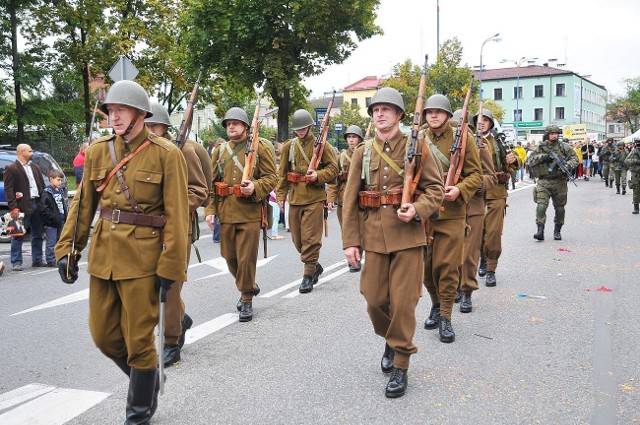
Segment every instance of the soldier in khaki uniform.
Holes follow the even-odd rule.
[[[354,150],[357,146],[363,142],[363,137],[361,128],[356,125],[352,125],[347,128],[344,136],[348,145],[348,149],[339,154],[339,173],[336,184],[328,184],[327,189],[327,206],[330,212],[335,208],[341,228],[343,224],[342,217],[342,208],[345,188]],[[360,270],[361,265],[357,263],[356,267],[349,266],[350,272],[356,272]]]
[[[193,226],[198,226],[197,209],[208,199],[211,186],[211,160],[205,148],[197,142],[187,139],[180,148],[187,164],[188,182],[187,188],[189,207],[189,235],[187,253],[187,263],[190,257],[192,236],[194,231]],[[186,331],[192,326],[193,322],[189,315],[185,313],[185,306],[181,296],[181,292],[184,282],[176,282],[167,293],[167,299],[165,311],[165,325],[163,355],[165,366],[170,366],[181,360],[180,351],[184,344]],[[153,116],[144,120],[151,132],[170,141],[174,141],[172,136],[168,131],[171,124],[167,109],[159,103],[151,103]]]
[[[476,274],[480,255],[485,213],[485,193],[495,187],[497,181],[494,170],[491,156],[486,145],[481,137],[474,137],[482,168],[482,186],[471,198],[468,205],[467,216],[468,233],[464,243],[463,262],[460,272],[460,290],[461,294],[460,313],[472,313],[472,292],[479,289]],[[450,125],[457,127],[462,112],[460,109],[455,111]],[[473,121],[469,126],[470,130],[473,125]],[[485,108],[483,113],[489,112]],[[466,143],[470,143],[471,139]]]
[[[439,337],[442,342],[450,343],[456,339],[451,323],[452,311],[460,278],[460,267],[463,262],[463,254],[466,222],[467,204],[482,185],[482,172],[478,152],[472,136],[469,133],[460,180],[454,186],[445,186],[444,209],[432,227],[433,241],[426,251],[424,281],[432,302],[431,312],[425,322],[425,329],[439,328]],[[450,150],[454,142],[454,130],[448,122],[452,115],[450,102],[444,95],[435,94],[427,99],[424,110],[428,127],[423,133],[425,139],[429,144],[430,153],[440,161],[443,170],[448,170],[450,163]],[[446,174],[443,179],[446,183]]]
[[[495,273],[502,250],[501,241],[504,223],[504,214],[508,192],[508,185],[509,177],[522,166],[519,159],[511,150],[507,153],[502,144],[495,139],[491,133],[494,126],[493,115],[488,109],[484,109],[482,118],[478,123],[478,113],[474,118],[478,132],[487,145],[493,164],[498,184],[493,189],[485,191],[486,207],[486,212],[484,220],[484,233],[482,241],[481,269],[486,270],[486,277],[485,286],[494,287],[497,283]]]
[[[292,120],[292,126],[296,137],[287,141],[282,148],[277,191],[277,198],[280,209],[284,208],[285,199],[289,196],[289,224],[294,245],[299,253],[304,266],[303,279],[299,288],[299,293],[308,293],[313,290],[313,286],[318,280],[323,271],[322,267],[318,262],[321,247],[324,215],[324,204],[327,198],[325,185],[335,179],[338,174],[338,165],[332,148],[328,145],[324,150],[317,171],[307,171],[313,154],[313,148],[316,138],[311,131],[314,121],[308,111],[301,109],[294,112]]]
[[[112,85],[101,108],[110,118],[115,134],[98,139],[87,149],[83,182],[72,203],[67,220],[56,248],[59,271],[64,282],[73,283],[77,278],[79,253],[87,244],[90,232],[93,236],[88,257],[88,271],[90,275],[89,322],[92,336],[97,347],[130,377],[125,424],[147,424],[156,409],[159,385],[157,368],[158,360],[154,342],[154,327],[158,324],[159,288],[164,295],[175,281],[186,281],[188,234],[187,172],[184,157],[173,143],[150,133],[144,124],[144,118],[151,116],[151,107],[145,90],[136,82],[124,80]],[[101,213],[91,233],[91,225],[97,208]],[[118,162],[121,175],[111,175]]]
[[[261,291],[255,281],[262,215],[262,209],[266,198],[276,185],[277,178],[273,145],[265,139],[260,139],[252,179],[242,181],[245,159],[245,151],[249,138],[250,123],[246,112],[240,108],[234,107],[228,110],[222,122],[230,141],[217,146],[214,150],[212,156],[213,180],[215,188],[210,201],[205,210],[206,220],[212,230],[216,215],[220,221],[220,232],[221,254],[225,259],[230,272],[235,279],[237,288],[241,295],[237,307],[239,311],[239,322],[247,322],[253,319],[252,298]]]
[[[406,151],[409,140],[399,129],[399,124],[404,114],[404,102],[399,92],[392,88],[382,88],[376,92],[368,109],[377,130],[375,138],[367,141],[354,152],[344,197],[343,220],[350,225],[343,227],[343,245],[348,262],[354,267],[359,260],[362,248],[366,251],[367,260],[363,268],[359,289],[367,302],[367,308],[375,333],[385,338],[386,345],[381,364],[382,371],[391,375],[384,394],[389,398],[404,396],[408,382],[407,371],[411,355],[418,351],[413,341],[416,324],[415,309],[421,294],[422,277],[424,268],[423,247],[426,243],[425,224],[431,215],[436,213],[443,199],[444,191],[440,170],[431,154],[426,154],[420,143],[416,150],[423,152],[421,168],[415,171],[419,176],[415,201],[400,206],[404,180],[403,173]],[[359,202],[359,195],[379,195],[377,203]]]

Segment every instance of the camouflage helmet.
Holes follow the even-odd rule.
[[[383,87],[376,92],[373,97],[371,102],[368,107],[367,111],[369,116],[373,116],[373,107],[378,104],[390,104],[395,106],[401,110],[402,114],[401,120],[405,115],[405,107],[403,99],[401,93],[395,89],[390,87]]]
[[[112,85],[109,90],[103,103],[100,107],[101,111],[108,115],[108,110],[107,106],[110,104],[121,104],[147,112],[145,118],[149,118],[153,115],[148,95],[142,86],[133,81],[127,80],[121,80]]]
[[[434,94],[428,98],[423,109],[423,114],[429,109],[437,109],[442,110],[448,113],[451,118],[454,115],[451,109],[451,105],[449,99],[445,96],[441,94]]]
[[[145,123],[150,124],[163,124],[168,126],[172,126],[168,112],[166,108],[162,105],[156,102],[152,102],[151,107],[152,117],[145,118]]]
[[[361,141],[364,139],[361,128],[356,125],[352,125],[347,128],[347,129],[344,136],[345,140],[349,134],[353,134],[359,137],[360,137]]]
[[[607,138],[606,142],[609,143],[613,143],[614,141],[614,139],[612,137],[608,137],[610,138]]]
[[[316,124],[311,115],[307,110],[303,109],[298,109],[293,113],[292,120],[292,130],[300,130]],[[329,111],[326,112],[329,113]]]
[[[491,124],[490,128],[485,130],[485,131],[489,131],[495,127],[495,122],[494,117],[492,113],[489,109],[483,107],[482,111],[482,115],[490,120]],[[473,120],[474,125],[477,129],[477,121],[480,114],[480,112],[479,112],[474,115]]]
[[[545,128],[544,135],[547,136],[551,134],[562,134],[562,132],[558,125],[552,124],[550,125],[549,125]]]
[[[249,119],[247,113],[242,109],[238,107],[231,107],[226,113],[222,122],[222,126],[226,128],[226,122],[229,120],[235,120],[240,121],[248,127],[250,127]]]
[[[617,143],[617,147],[625,147],[626,143],[624,141],[620,141]]]

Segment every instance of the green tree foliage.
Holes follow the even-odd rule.
[[[452,110],[462,108],[466,94],[471,80],[472,74],[471,70],[467,65],[461,66],[463,51],[462,45],[455,36],[453,39],[446,40],[442,46],[436,62],[429,70],[428,75],[428,84],[431,91],[429,94],[437,93],[444,94],[451,102]],[[472,101],[477,92],[477,83],[472,94]]]
[[[484,100],[483,104],[483,108],[489,109],[492,113],[494,117],[498,122],[502,123],[504,119],[505,111],[505,109],[499,104],[493,100]],[[477,112],[477,107],[476,110]]]
[[[184,0],[184,13],[180,19],[181,35],[193,61],[232,79],[239,86],[252,87],[266,81],[266,89],[278,107],[278,140],[286,140],[288,133],[288,119],[293,93],[300,90],[302,78],[320,74],[326,66],[343,62],[356,47],[356,40],[362,40],[382,32],[374,23],[379,0],[361,0],[357,2],[301,0],[292,1],[280,0]]]
[[[607,107],[607,111],[610,118],[617,122],[624,123],[630,130],[633,133],[640,129],[640,77],[624,79],[626,91],[625,94],[614,99]]]

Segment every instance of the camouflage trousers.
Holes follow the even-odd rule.
[[[613,180],[613,175],[610,176],[611,169],[609,161],[603,161],[603,163],[602,176],[603,180],[608,181],[609,179]]]
[[[640,173],[633,173],[632,171],[631,175],[631,179],[629,181],[629,187],[634,190],[633,191],[632,203],[635,204],[640,204]]]
[[[621,169],[614,169],[613,171],[615,179],[615,183],[617,186],[622,185],[623,188],[626,188],[627,182],[627,171],[626,167]]]
[[[560,225],[564,225],[565,213],[565,206],[567,202],[567,196],[568,190],[566,178],[558,178],[556,179],[538,179],[533,192],[534,201],[537,205],[536,214],[536,224],[545,224],[546,220],[546,211],[551,198],[555,212],[554,223]]]

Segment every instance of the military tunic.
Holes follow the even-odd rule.
[[[214,189],[209,203],[205,209],[205,215],[218,215],[221,226],[221,254],[225,259],[230,272],[234,276],[237,288],[241,295],[242,302],[251,303],[254,295],[258,290],[255,280],[261,225],[261,212],[264,200],[275,187],[277,179],[274,150],[270,142],[260,138],[252,179],[255,189],[251,197],[241,197],[231,194],[223,197],[216,194]],[[241,140],[233,140],[215,147],[212,156],[213,183],[220,182],[226,184],[230,187],[241,184],[245,161],[245,150],[248,137]]]
[[[334,203],[336,204],[336,213],[340,224],[342,227],[342,209],[344,192],[346,185],[346,179],[342,176],[348,176],[354,150],[353,148],[349,148],[342,152],[339,157],[339,173],[337,183],[333,184],[328,184],[327,189],[327,202]]]
[[[394,366],[403,369],[408,368],[410,355],[417,352],[417,347],[412,342],[416,324],[415,309],[421,293],[422,277],[424,267],[422,249],[426,244],[425,223],[438,209],[443,199],[444,192],[440,168],[430,154],[423,156],[421,173],[417,189],[423,192],[413,204],[420,219],[405,223],[398,218],[397,209],[390,205],[385,205],[375,209],[364,209],[359,207],[359,191],[364,190],[362,179],[364,144],[355,149],[343,199],[343,221],[350,224],[342,228],[343,248],[356,247],[366,250],[366,261],[363,267],[360,283],[360,290],[367,302],[367,309],[376,334],[382,336],[395,352]],[[370,189],[385,194],[390,190],[403,188],[404,179],[372,148],[370,154]],[[376,144],[403,170],[408,139],[399,131],[389,140],[381,140],[378,133],[372,143]]]
[[[310,183],[292,183],[287,180],[287,173],[294,172],[304,176],[307,171],[313,152],[313,147],[316,137],[309,131],[306,137],[302,140],[295,138],[287,141],[282,148],[277,191],[277,199],[279,203],[284,202],[287,197],[290,205],[289,212],[289,224],[293,243],[300,255],[300,259],[304,264],[304,276],[313,276],[316,270],[322,243],[322,236],[324,213],[324,203],[327,199],[325,184],[330,182],[338,176],[338,165],[333,150],[329,145],[325,148],[317,170],[317,181]]]
[[[87,244],[90,233],[92,237],[88,258],[88,272],[90,276],[90,289],[89,304],[91,333],[97,347],[107,356],[113,358],[127,358],[129,366],[143,370],[151,370],[157,367],[157,357],[154,342],[154,328],[158,322],[158,293],[155,287],[156,276],[180,282],[186,280],[188,235],[187,172],[184,158],[175,145],[150,133],[146,127],[128,143],[119,136],[107,136],[97,140],[87,149],[83,182],[72,203],[67,220],[56,248],[56,256],[58,260],[70,253],[74,232],[77,232],[76,249],[81,252]],[[147,216],[164,216],[166,222],[162,229],[107,220],[99,218],[91,233],[91,226],[96,210],[119,210],[130,213],[134,212],[115,175],[102,192],[96,191],[114,167],[108,148],[108,141],[113,140],[118,161],[132,154],[147,138],[153,142],[121,168],[123,175],[132,195]],[[79,211],[77,224],[74,218]]]

